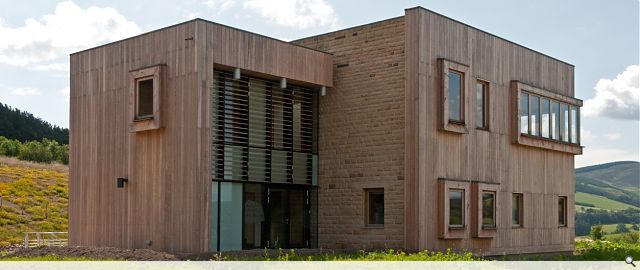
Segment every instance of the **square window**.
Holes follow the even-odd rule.
[[[452,189],[449,192],[449,228],[464,228],[464,190]]]
[[[515,227],[523,227],[522,221],[523,215],[523,194],[519,193],[514,193],[512,196],[512,226]]]
[[[138,120],[140,119],[153,118],[153,78],[145,78],[137,80],[136,97],[136,119]]]
[[[382,227],[384,224],[384,193],[383,189],[372,189],[368,190],[365,190],[366,226],[371,227]]]
[[[567,212],[567,197],[565,196],[560,196],[558,202],[558,223],[560,227],[566,227],[567,225],[567,220],[566,216]]]
[[[482,228],[493,228],[496,226],[495,217],[495,206],[496,208],[495,192],[491,191],[482,191]]]

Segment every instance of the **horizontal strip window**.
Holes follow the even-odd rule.
[[[561,101],[538,95],[525,91],[520,91],[519,103],[520,133],[528,135],[567,143],[576,144],[580,144],[580,126],[579,107]]]
[[[281,89],[279,82],[244,76],[239,79],[234,79],[233,74],[215,70],[212,91],[212,145],[213,179],[221,181],[246,181],[303,184],[315,184],[317,169],[317,93],[310,89],[293,85]]]

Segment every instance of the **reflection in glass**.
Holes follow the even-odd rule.
[[[571,128],[570,132],[571,136],[571,143],[578,143],[578,111],[576,107],[574,106],[570,106],[571,119],[570,124],[571,122]]]
[[[462,97],[462,74],[454,71],[448,71],[448,113],[450,121],[462,121],[462,103],[461,105]]]
[[[266,242],[264,229],[265,215],[265,208],[263,195],[264,189],[264,185],[260,184],[245,184],[244,189],[243,203],[244,205],[244,235],[243,248],[245,249],[260,248],[264,246],[262,242]]]
[[[464,191],[462,190],[449,190],[449,227],[463,227],[463,212],[464,204],[463,199]]]
[[[524,134],[528,134],[529,132],[529,96],[526,92],[521,92],[520,99],[520,132]]]
[[[486,84],[479,81],[476,85],[476,126],[480,128],[486,128],[486,122],[485,118],[486,114],[485,110],[488,108],[485,108],[486,96],[487,93]]]
[[[242,248],[242,230],[238,229],[242,227],[242,183],[238,183],[222,182],[220,188],[220,251],[233,250],[238,250]]]
[[[550,138],[550,126],[549,103],[549,99],[545,98],[542,98],[541,103],[541,133],[542,137],[546,138]]]
[[[566,226],[566,197],[559,197],[558,206],[558,221],[559,226]]]
[[[530,110],[531,118],[531,135],[538,136],[540,135],[540,119],[539,102],[539,98],[536,96],[531,96],[530,100],[531,112]]]
[[[482,195],[482,225],[485,227],[495,227],[495,193],[493,192],[483,192]]]
[[[569,114],[568,105],[566,104],[561,104],[561,140],[565,142],[569,142]]]
[[[559,103],[555,101],[551,101],[550,103],[551,109],[551,138],[555,140],[559,140],[560,120],[559,122],[560,117],[559,112],[560,111],[559,107]]]
[[[384,195],[383,191],[368,191],[368,207],[369,211],[368,216],[368,225],[380,225],[384,224]]]
[[[512,226],[518,227],[522,226],[521,222],[522,214],[521,216],[522,199],[522,195],[520,194],[513,194],[512,197]]]

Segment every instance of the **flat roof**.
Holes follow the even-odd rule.
[[[182,25],[198,21],[202,21],[208,23],[224,27],[247,33],[261,37],[293,46],[299,47],[315,51],[326,54],[333,55],[327,52],[305,46],[285,41],[275,38],[249,31],[226,25],[200,18],[196,18],[194,19],[179,23],[164,27],[154,30],[126,38],[114,41],[108,43],[78,51],[70,54],[71,55],[77,54],[114,44],[139,37],[171,28]]]

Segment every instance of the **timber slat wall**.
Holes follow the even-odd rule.
[[[510,95],[510,80],[516,80],[567,96],[574,95],[573,66],[421,8],[406,10],[406,50],[407,60],[405,82],[406,99],[405,208],[405,247],[411,249],[435,249],[458,248],[497,254],[504,252],[543,252],[573,250],[574,227],[574,155],[565,153],[513,144],[510,124],[514,113]],[[497,209],[497,232],[494,238],[469,238],[457,240],[439,239],[437,223],[433,221],[438,212],[438,178],[477,180],[500,184],[497,195],[498,205],[503,206]],[[468,134],[455,134],[438,130],[438,112],[441,88],[437,58],[443,58],[470,66],[470,84],[465,99]],[[477,78],[490,82],[490,131],[475,130],[475,84]],[[511,192],[524,193],[524,228],[511,229]],[[557,196],[568,196],[567,228],[557,228]]]
[[[69,239],[70,245],[96,246],[111,246],[127,248],[145,248],[145,240],[151,240],[151,249],[190,253],[207,251],[209,235],[211,175],[211,124],[210,91],[214,65],[237,67],[276,77],[285,77],[291,80],[318,85],[332,86],[332,59],[330,55],[250,33],[201,20],[195,20],[71,55],[70,162],[70,174]],[[162,82],[162,130],[129,133],[129,71],[158,64],[166,64],[167,73]],[[122,190],[115,187],[117,177],[128,177],[129,181]]]

